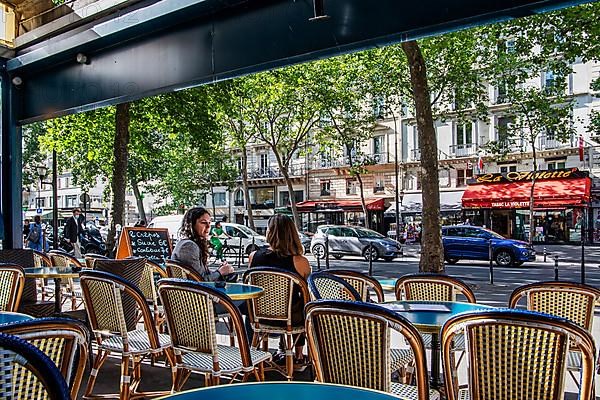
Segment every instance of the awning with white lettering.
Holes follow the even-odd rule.
[[[462,198],[462,208],[491,208],[514,209],[526,209],[530,207],[531,181],[518,181],[505,183],[477,184],[469,185]],[[557,208],[585,206],[591,201],[591,179],[587,177],[572,179],[556,179],[536,181],[534,185],[534,208]]]

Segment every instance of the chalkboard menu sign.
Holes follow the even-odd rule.
[[[169,234],[168,229],[157,228],[133,227],[125,227],[122,231],[119,239],[119,243],[116,258],[121,259],[131,256],[138,257],[142,257],[152,261],[161,263],[166,259],[170,258],[172,250],[172,246]]]

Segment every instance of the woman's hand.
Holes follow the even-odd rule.
[[[223,276],[228,275],[234,273],[234,268],[225,261],[221,265],[218,269],[218,272]]]

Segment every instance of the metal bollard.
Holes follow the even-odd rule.
[[[585,284],[586,279],[585,272],[585,229],[582,228],[581,237],[581,284]]]
[[[545,246],[544,245],[543,252],[543,261],[546,262],[547,260],[547,250]]]
[[[321,271],[321,266],[320,259],[319,257],[315,257],[317,262],[317,270],[320,271]]]
[[[243,256],[243,248],[242,239],[240,236],[239,241],[239,248],[237,260],[237,265],[240,269]]]
[[[559,263],[559,256],[557,255],[554,256],[555,261],[554,268],[554,280],[557,281],[559,280],[559,271],[558,267]]]
[[[329,270],[329,247],[328,243],[329,241],[328,236],[329,235],[325,234],[325,242],[324,240],[325,246],[325,265],[327,270]]]
[[[488,243],[489,243],[489,280],[491,285],[495,284],[494,283],[493,270],[493,255],[492,240],[490,239]]]
[[[369,259],[369,271],[368,275],[371,276],[372,276],[373,270],[373,256],[372,258],[373,252],[373,245],[371,242],[369,245],[369,250],[370,254]]]

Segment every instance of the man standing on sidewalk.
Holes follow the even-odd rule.
[[[81,255],[79,236],[83,229],[79,216],[81,212],[79,208],[74,208],[72,212],[73,216],[70,218],[68,220],[65,227],[65,232],[64,236],[66,241],[70,243],[73,247],[74,253],[75,258],[82,258],[82,253]]]

